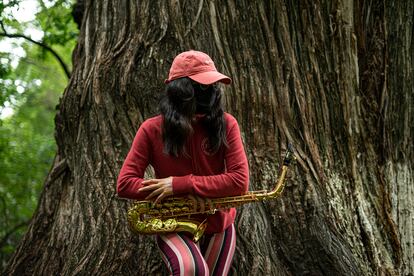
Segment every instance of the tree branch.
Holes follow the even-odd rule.
[[[3,31],[3,32],[0,33],[0,36],[3,36],[11,38],[23,38],[33,43],[42,47],[47,50],[56,58],[63,69],[65,73],[69,80],[71,73],[63,60],[58,54],[57,52],[47,45],[41,42],[33,40],[33,39],[25,35],[21,34],[11,34],[7,33],[7,32],[2,21],[0,19],[0,24]]]

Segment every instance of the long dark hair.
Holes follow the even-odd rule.
[[[221,93],[219,85],[211,85],[207,87],[203,87],[186,77],[171,81],[167,85],[165,91],[165,95],[160,102],[160,111],[163,117],[162,136],[164,144],[164,150],[166,153],[176,157],[182,154],[188,155],[185,146],[188,139],[193,134],[192,121],[196,114],[202,114],[201,123],[207,132],[208,138],[208,151],[214,153],[222,146],[227,146],[225,121],[224,118],[224,113],[221,101]]]

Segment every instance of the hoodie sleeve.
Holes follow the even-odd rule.
[[[138,130],[134,139],[131,147],[127,156],[124,161],[123,165],[118,176],[117,183],[117,193],[119,197],[142,200],[146,197],[148,193],[138,192],[138,189],[142,187],[142,183],[145,171],[150,162],[150,152],[151,144],[145,129],[145,121]]]
[[[246,193],[248,189],[249,179],[249,174],[248,163],[241,138],[239,127],[235,118],[231,116],[228,122],[227,142],[228,146],[225,151],[225,156],[226,172],[218,175],[202,176],[198,176],[191,174],[183,176],[179,176],[173,177],[173,193],[176,195],[192,193],[202,197],[206,197],[210,198],[241,195]]]

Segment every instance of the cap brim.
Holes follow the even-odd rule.
[[[216,82],[221,82],[225,84],[229,84],[233,81],[228,77],[216,71],[208,71],[210,72],[205,72],[189,76],[188,77],[193,80],[199,83],[207,85],[212,84]]]

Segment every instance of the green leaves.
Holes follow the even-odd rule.
[[[54,138],[54,119],[57,105],[66,85],[68,80],[62,67],[53,55],[40,46],[22,38],[6,38],[3,34],[0,38],[0,45],[8,45],[8,47],[0,47],[0,226],[0,272],[27,229],[28,223],[37,205],[39,196],[45,179],[50,169],[56,150],[56,146]],[[44,33],[41,42],[56,51],[70,69],[71,65],[71,54],[75,46],[78,33],[77,28],[71,17],[71,8],[73,1],[38,1],[39,5],[33,21],[21,22],[14,18],[11,7],[20,8],[27,1],[0,1],[0,19],[7,32],[11,34],[24,34],[32,38],[31,33]],[[5,107],[12,108],[13,114],[7,117],[1,114]]]
[[[0,97],[0,108],[4,106],[6,101],[10,101],[10,97],[13,95],[17,94],[17,92],[14,85],[13,84],[12,80],[7,77],[11,75],[12,69],[10,65],[10,59],[7,57],[2,57],[2,55],[0,52],[0,92],[1,90]]]
[[[41,10],[37,13],[36,18],[40,28],[44,31],[44,35],[43,42],[50,46],[57,44],[64,45],[69,42],[74,40],[78,36],[76,25],[73,21],[71,13],[71,7],[73,1],[63,0],[58,0],[54,5],[50,7],[46,7],[42,0],[38,2],[41,3]]]

